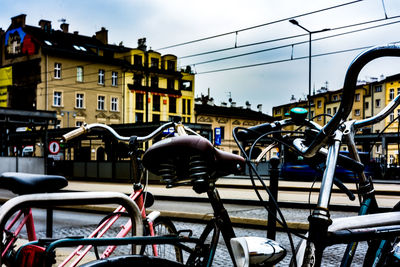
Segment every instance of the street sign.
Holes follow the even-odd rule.
[[[58,154],[60,150],[60,146],[59,142],[55,141],[51,141],[49,144],[48,148],[50,153],[53,154]]]
[[[215,128],[214,131],[214,144],[217,145],[221,145],[221,140],[222,142],[221,135],[221,128]]]

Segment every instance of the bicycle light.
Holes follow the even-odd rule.
[[[281,260],[286,254],[286,250],[278,243],[272,240],[266,238],[256,237],[240,237],[236,238],[232,238],[230,242],[231,242],[232,249],[237,267],[247,267],[251,265],[263,264],[267,263],[269,264],[273,264]]]

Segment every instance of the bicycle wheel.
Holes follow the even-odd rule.
[[[158,257],[182,263],[183,261],[182,250],[177,245],[167,244],[156,244],[157,253]],[[168,218],[164,217],[158,217],[155,221],[153,225],[154,231],[155,236],[170,235],[177,235],[178,233],[175,226],[172,221]],[[150,256],[150,255],[154,255],[153,250],[153,245],[142,246],[142,254]],[[149,235],[148,229],[146,226],[146,231],[145,235]]]
[[[386,240],[373,240],[368,242],[368,248],[367,252],[365,256],[363,265],[364,267],[377,266],[400,266],[400,238],[396,236]],[[400,202],[398,202],[392,209],[391,211],[400,211]]]

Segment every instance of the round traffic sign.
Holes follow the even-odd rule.
[[[60,146],[59,142],[55,141],[51,141],[49,144],[48,148],[50,153],[53,154],[58,154],[60,150]]]

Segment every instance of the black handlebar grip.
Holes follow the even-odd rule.
[[[244,141],[257,138],[261,135],[269,132],[275,127],[271,124],[269,123],[266,123],[258,125],[251,127],[250,127],[247,129],[243,129],[239,131],[238,130],[237,137],[240,141]]]

